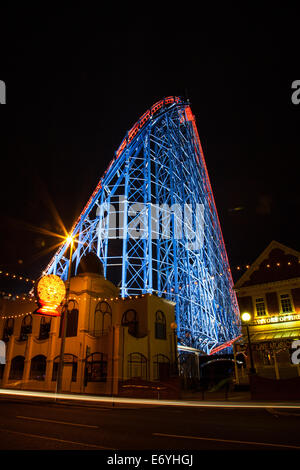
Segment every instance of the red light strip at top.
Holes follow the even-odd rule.
[[[175,102],[178,103],[181,99],[177,97],[171,96],[157,102],[140,117],[140,118],[128,132],[127,136],[123,140],[121,144],[116,153],[116,159],[119,157],[127,145],[131,142],[138,132],[145,124],[150,118],[152,116],[158,112],[163,106],[171,104]]]
[[[240,335],[235,338],[231,340],[227,341],[229,342],[224,343],[221,345],[211,350],[209,354],[210,355],[214,354],[230,346],[242,336],[243,335]]]

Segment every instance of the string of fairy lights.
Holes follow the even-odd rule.
[[[118,297],[95,297],[90,294],[91,293],[87,293],[82,295],[81,295],[74,297],[75,296],[70,296],[68,300],[71,301],[79,302],[89,300],[96,302],[123,301],[141,298],[146,296],[143,294],[134,296],[122,297],[124,298]],[[12,314],[0,315],[1,320],[2,319],[6,319],[10,318],[15,319],[23,317],[32,313],[32,308],[29,312],[25,312],[21,314]],[[26,300],[31,302],[35,302],[37,301],[33,298],[20,299],[18,300]],[[150,295],[152,294],[147,294]]]
[[[29,302],[36,302],[33,292],[26,293],[17,295],[11,292],[0,291],[0,296],[7,300],[15,300]],[[0,277],[7,279],[12,279],[25,282],[34,285],[37,281],[26,276],[8,272],[0,270]],[[140,298],[145,296],[145,294],[138,295],[125,297],[95,297],[89,293],[91,300],[100,302],[105,301],[105,302],[112,301],[122,301],[136,299]],[[300,258],[297,262],[293,262],[289,261],[285,263],[279,261],[265,264],[265,268],[270,269],[274,268],[277,269],[280,267],[292,266],[300,263]],[[9,318],[20,318],[32,313],[31,311],[24,313],[18,314],[0,315],[0,318],[4,319]],[[242,265],[236,266],[236,271],[248,270],[252,266],[248,265]],[[74,301],[81,302],[81,295],[75,297],[71,297],[68,299]],[[167,292],[161,292],[155,291],[154,294],[162,294]],[[86,300],[85,296],[82,300]],[[173,289],[170,290],[173,292]]]
[[[293,262],[289,261],[285,263],[281,262],[275,262],[266,264],[265,267],[268,269],[282,267],[288,266],[292,266],[300,263],[300,258],[297,262]],[[240,271],[241,270],[246,270],[250,269],[251,266],[247,264],[248,265],[240,266],[236,266],[236,270]]]
[[[33,284],[37,281],[28,278],[28,277],[15,274],[14,274],[0,270],[0,275],[4,276],[9,279],[23,280],[23,281],[32,283]]]
[[[73,301],[80,302],[83,300],[90,300],[96,302],[123,301],[141,298],[146,296],[143,294],[139,295],[124,297],[102,297],[96,296],[91,292],[84,292],[86,293],[74,296],[70,295],[69,301]],[[33,292],[26,294],[17,295],[13,293],[0,291],[0,296],[1,294],[3,299],[15,301],[16,300],[20,301],[37,303],[35,298]],[[0,275],[4,276],[9,279],[22,280],[35,285],[36,281],[27,277],[3,271],[0,271]],[[0,319],[14,319],[21,318],[32,313],[32,307],[30,311],[16,314],[11,314],[0,315]]]

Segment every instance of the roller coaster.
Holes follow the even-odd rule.
[[[77,240],[71,260],[76,273],[82,257],[91,252],[95,253],[102,262],[105,277],[109,278],[118,270],[121,297],[144,294],[155,294],[175,302],[175,309],[179,349],[195,351],[206,354],[212,354],[230,347],[240,334],[239,311],[223,237],[202,148],[193,114],[189,102],[179,97],[170,96],[159,101],[146,111],[127,133],[105,172],[69,233]],[[60,247],[44,270],[45,274],[56,274],[66,281],[69,261],[66,255],[67,243]]]

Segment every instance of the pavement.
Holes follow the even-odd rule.
[[[250,391],[239,390],[235,391],[234,390],[227,393],[223,390],[214,392],[205,391],[203,392],[183,391],[181,395],[181,400],[204,401],[226,401],[243,402],[243,401],[247,402],[251,402],[251,395]]]

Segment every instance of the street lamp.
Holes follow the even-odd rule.
[[[172,322],[170,326],[173,332],[174,346],[174,371],[177,376],[178,373],[178,366],[177,349],[177,340],[176,335],[177,325],[175,321],[173,322]]]
[[[73,252],[74,238],[70,235],[66,237],[67,249],[70,245],[70,253],[69,260],[68,275],[66,289],[65,303],[62,309],[62,314],[61,343],[60,358],[58,367],[57,380],[57,393],[61,393],[62,389],[62,381],[64,362],[64,358],[65,344],[67,324],[68,306],[68,301],[70,289],[71,268],[72,262],[72,256]]]
[[[251,315],[247,312],[244,312],[241,317],[246,326],[247,332],[248,341],[250,358],[250,370],[249,368],[250,374],[255,374],[256,372],[253,359],[251,343],[249,329],[249,324],[248,324],[251,319]]]

